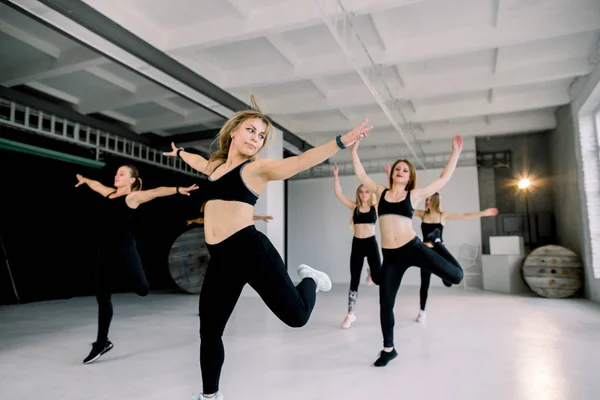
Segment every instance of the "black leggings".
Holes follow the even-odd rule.
[[[281,257],[267,237],[251,225],[237,232],[218,244],[207,246],[211,256],[201,291],[199,304],[200,322],[200,363],[203,382],[203,393],[208,394],[216,393],[219,389],[220,374],[224,361],[224,348],[221,336],[245,285],[249,284],[260,296],[272,312],[283,322],[291,327],[303,327],[308,321],[316,302],[316,282],[308,277],[294,287]]]
[[[426,304],[428,296],[428,292],[430,285],[431,277],[431,273],[421,268],[420,273],[421,278],[420,295],[420,309],[424,311],[426,307]],[[459,263],[452,255],[447,249],[442,242],[439,242],[434,245],[433,250],[438,254],[451,263],[459,266]]]
[[[381,260],[378,243],[375,236],[367,238],[361,238],[353,237],[350,260],[350,273],[351,277],[349,293],[348,310],[349,313],[354,311],[355,306],[358,294],[358,289],[365,257],[366,257],[371,273],[371,277],[374,283],[378,285],[380,280]]]
[[[412,240],[400,248],[392,249],[382,249],[383,255],[383,262],[379,289],[380,293],[380,320],[383,337],[383,346],[389,348],[394,346],[394,338],[393,331],[395,322],[393,309],[395,304],[395,300],[404,273],[410,266],[417,266],[453,284],[459,284],[463,278],[463,271],[459,264],[451,262],[423,244],[420,238],[415,236]]]
[[[136,246],[135,240],[131,234],[126,234],[109,242],[105,242],[99,247],[96,262],[96,297],[98,305],[98,323],[97,342],[101,343],[107,340],[111,321],[113,316],[113,306],[111,300],[114,285],[116,278],[123,277],[127,279],[127,284],[134,292],[140,296],[146,296],[149,291],[149,287]]]

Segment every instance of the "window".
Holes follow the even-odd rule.
[[[578,121],[581,151],[581,160],[584,194],[585,192],[585,205],[587,217],[587,231],[585,236],[589,236],[591,262],[595,278],[600,279],[600,144],[600,110],[596,110],[592,115],[579,115]]]

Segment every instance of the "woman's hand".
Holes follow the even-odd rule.
[[[463,146],[463,140],[461,136],[460,135],[456,135],[458,136],[455,136],[452,142],[452,152],[455,154],[459,154],[462,152]]]
[[[77,174],[76,177],[78,181],[78,183],[74,186],[77,187],[81,185],[86,183],[86,178],[79,174]]]
[[[365,119],[362,123],[352,130],[344,135],[340,139],[346,148],[347,147],[354,145],[356,146],[359,141],[368,136],[367,132],[374,128],[373,126],[365,127],[369,119]]]
[[[483,215],[486,216],[494,216],[498,215],[499,212],[497,208],[489,208],[485,210],[484,209]]]
[[[176,147],[174,143],[172,141],[171,145],[172,147],[172,151],[168,152],[163,152],[163,155],[168,156],[172,156],[176,157],[177,155],[177,151],[181,148]],[[182,147],[181,149],[183,149]]]
[[[391,171],[391,165],[389,163],[385,163],[387,164],[384,164],[384,169],[387,175],[389,176],[389,175]]]
[[[185,188],[181,188],[183,187],[178,188],[178,193],[180,194],[189,196],[191,191],[198,189],[198,185],[194,184],[189,187]]]

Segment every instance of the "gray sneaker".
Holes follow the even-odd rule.
[[[305,264],[298,265],[297,271],[298,275],[303,279],[308,278],[312,278],[316,282],[317,286],[317,291],[327,292],[327,291],[331,290],[332,285],[331,281],[329,277],[326,273],[316,270]]]

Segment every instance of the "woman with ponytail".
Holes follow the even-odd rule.
[[[355,311],[361,274],[365,258],[369,265],[366,283],[369,287],[372,283],[379,284],[379,279],[381,267],[381,260],[378,242],[377,243],[375,228],[378,215],[376,207],[377,203],[375,194],[362,184],[357,187],[355,201],[351,201],[343,194],[339,178],[339,169],[336,163],[332,168],[334,176],[334,192],[336,197],[348,208],[353,212],[350,221],[353,235],[350,258],[350,284],[348,296],[348,310],[341,327],[347,330],[356,319]]]
[[[195,184],[187,188],[173,187],[160,187],[149,190],[142,190],[142,181],[136,166],[126,165],[118,169],[114,179],[114,188],[105,186],[99,182],[77,175],[77,187],[83,184],[105,197],[98,217],[99,243],[96,261],[96,297],[98,305],[98,324],[97,339],[92,345],[92,350],[83,362],[88,365],[113,348],[113,344],[108,340],[108,333],[113,314],[113,308],[111,300],[112,283],[117,275],[125,276],[136,294],[140,296],[147,296],[149,288],[136,246],[135,240],[130,230],[129,223],[134,212],[140,205],[156,198],[176,194],[189,195],[189,192],[198,188]]]
[[[301,281],[296,287],[289,276],[282,258],[268,238],[255,228],[254,221],[255,204],[269,181],[285,180],[326,160],[363,137],[373,127],[366,127],[366,120],[351,131],[332,140],[325,144],[311,149],[298,156],[281,159],[258,158],[258,154],[265,146],[272,129],[272,124],[266,115],[259,111],[252,97],[253,109],[240,111],[231,116],[221,129],[217,137],[219,148],[209,159],[190,153],[172,144],[172,150],[164,155],[178,157],[198,171],[208,176],[206,190],[202,197],[207,199],[204,215],[205,240],[211,256],[200,295],[200,362],[203,390],[198,399],[223,400],[219,384],[225,353],[222,337],[226,325],[246,284],[255,289],[270,310],[287,326],[299,328],[307,324],[315,305],[317,291],[325,292],[331,290],[331,281],[327,274],[302,264],[296,269]]]

